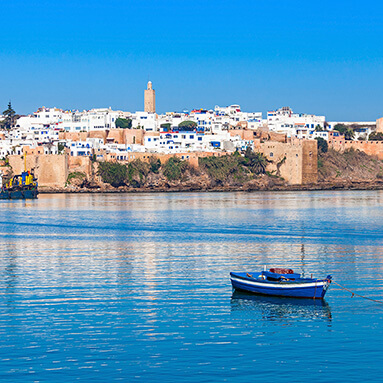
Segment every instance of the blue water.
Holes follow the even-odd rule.
[[[266,298],[231,292],[229,271],[256,270],[264,265],[291,268],[308,276],[323,277],[331,273],[337,282],[362,295],[383,301],[383,191],[344,192],[192,193],[125,195],[41,195],[37,201],[0,201],[0,382],[65,382],[84,381],[99,382],[130,381],[238,382],[279,380],[293,382],[361,382],[379,382],[383,373],[383,305],[356,297],[332,284],[325,301]]]

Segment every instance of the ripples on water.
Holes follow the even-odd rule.
[[[200,193],[127,195],[41,195],[38,201],[0,201],[0,380],[5,382],[142,381],[178,381],[197,382],[284,379],[291,381],[377,381],[383,371],[381,352],[383,306],[351,296],[332,285],[325,302],[259,297],[242,293],[232,293],[229,277],[229,270],[253,270],[263,265],[292,267],[295,271],[322,276],[332,273],[336,281],[361,294],[383,300],[383,275],[382,192],[365,192],[237,193]]]

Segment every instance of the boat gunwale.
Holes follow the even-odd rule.
[[[278,280],[272,281],[264,279],[259,279],[252,277],[243,276],[238,274],[234,272],[230,272],[230,278],[233,278],[232,277],[246,281],[258,283],[269,286],[283,286],[289,285],[292,287],[294,287],[290,285],[298,285],[317,284],[317,286],[322,285],[322,283],[326,283],[328,280],[327,278],[323,279],[299,278],[301,279],[296,280],[284,281],[283,280],[279,281]]]

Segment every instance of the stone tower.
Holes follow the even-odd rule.
[[[144,92],[144,111],[150,113],[155,113],[155,91],[152,87],[152,83],[150,80],[147,85],[147,89]]]

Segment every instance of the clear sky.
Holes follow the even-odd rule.
[[[143,110],[143,91],[149,78],[156,92],[157,111],[161,112],[197,108],[210,108],[238,103],[246,111],[267,111],[283,106],[291,106],[294,111],[326,115],[328,120],[373,120],[383,116],[383,1],[358,1],[238,0],[234,1],[218,0],[135,0],[2,0],[1,5],[0,84],[0,106],[5,110],[9,99],[17,112],[27,114],[44,105],[65,108],[88,109],[94,107],[110,107],[130,111]]]

